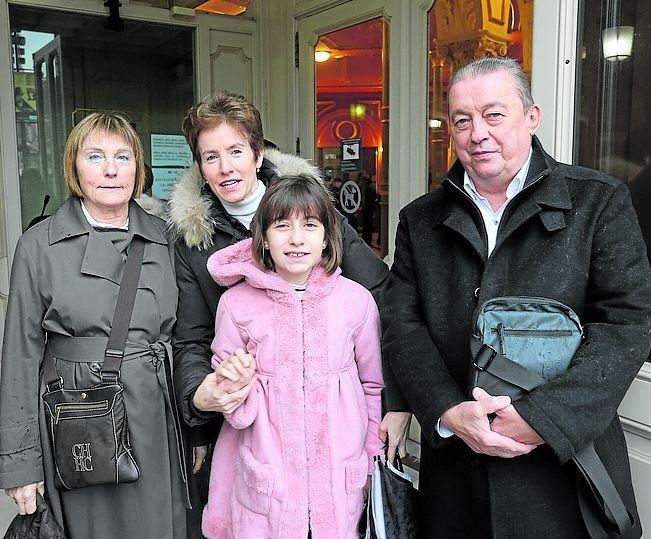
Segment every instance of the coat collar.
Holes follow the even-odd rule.
[[[49,227],[49,245],[83,235],[88,235],[80,270],[82,274],[103,278],[111,281],[119,285],[121,281],[125,262],[121,252],[115,247],[107,235],[93,229],[86,219],[81,208],[81,200],[72,195],[52,216]],[[129,206],[129,233],[140,236],[151,242],[164,245],[168,243],[161,229],[157,226],[157,222],[143,210],[132,200]]]
[[[502,217],[503,221],[498,234],[495,250],[518,228],[535,215],[539,214],[544,227],[551,232],[565,227],[564,210],[572,209],[572,203],[566,181],[559,171],[559,164],[545,152],[538,138],[534,136],[532,140],[532,154],[530,168],[522,191],[510,201]],[[443,180],[442,185],[452,195],[446,198],[446,205],[433,222],[435,227],[443,225],[454,230],[464,237],[483,260],[487,259],[487,242],[482,236],[483,224],[481,214],[463,188],[464,167],[458,159]]]
[[[260,268],[253,258],[251,239],[246,239],[235,244],[216,251],[208,258],[207,269],[215,281],[221,286],[233,286],[244,279],[252,287],[266,290],[271,297],[286,304],[295,304],[300,302],[293,286],[285,281],[273,271]],[[316,266],[311,271],[304,300],[316,301],[330,293],[341,270],[337,268],[333,274],[327,274],[321,266]]]
[[[84,215],[81,206],[81,200],[75,196],[71,196],[64,203],[52,216],[48,230],[49,245],[52,245],[60,241],[88,233],[93,230]],[[133,234],[138,235],[151,242],[166,245],[168,241],[163,232],[162,227],[157,226],[156,220],[147,214],[135,201],[131,200],[129,204],[129,232]]]
[[[216,230],[222,230],[240,240],[242,234],[233,234],[238,225],[230,220],[217,198],[206,186],[199,167],[195,162],[181,177],[172,190],[169,201],[169,211],[168,216],[169,226],[175,238],[181,238],[188,247],[203,250],[209,249],[213,243],[213,236]],[[321,174],[317,168],[302,158],[271,149],[267,149],[265,154],[258,178],[267,185],[273,183],[279,176],[294,175],[308,175],[321,180]]]

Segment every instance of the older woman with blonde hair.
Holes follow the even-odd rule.
[[[172,390],[169,346],[177,305],[172,244],[166,239],[164,222],[146,213],[132,200],[141,194],[144,178],[143,152],[138,136],[125,117],[109,113],[93,113],[74,127],[67,141],[64,158],[65,175],[71,196],[53,215],[29,229],[18,242],[13,263],[5,330],[0,388],[0,485],[17,504],[19,514],[35,512],[37,490],[45,494],[68,538],[185,538],[185,503],[187,495],[182,446]],[[61,485],[60,457],[54,455],[44,403],[47,365],[52,362],[63,387],[70,392],[95,388],[105,382],[105,357],[110,357],[108,344],[112,331],[116,303],[132,246],[145,245],[122,358],[117,374],[129,424],[123,443],[139,472],[127,482],[116,480],[69,490]],[[101,466],[91,438],[87,451],[72,453],[86,472]],[[123,462],[117,457],[118,474]]]

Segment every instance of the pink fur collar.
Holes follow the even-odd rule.
[[[253,287],[263,289],[283,295],[288,294],[292,298],[296,297],[293,286],[285,281],[272,270],[263,269],[254,261],[252,253],[252,239],[247,239],[228,247],[218,250],[209,257],[207,264],[207,268],[210,274],[217,283],[223,286],[232,286],[243,280]],[[333,274],[328,275],[321,266],[317,266],[311,271],[305,297],[322,297],[328,294],[334,285],[337,277],[342,271],[338,268]]]

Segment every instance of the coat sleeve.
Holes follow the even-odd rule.
[[[355,357],[360,381],[364,392],[368,415],[368,424],[365,445],[368,457],[369,469],[369,475],[374,471],[374,456],[382,454],[383,444],[379,436],[379,426],[381,418],[381,393],[383,386],[380,337],[380,326],[378,310],[374,300],[369,295],[367,308],[364,321],[355,335]]]
[[[604,432],[616,416],[618,406],[643,363],[648,357],[651,344],[651,273],[645,247],[627,187],[621,183],[614,191],[598,218],[593,239],[588,277],[588,285],[583,319],[585,338],[567,370],[563,374],[513,404],[518,412],[540,435],[555,453],[561,462],[566,462],[581,448]]]
[[[178,244],[175,253],[175,264],[177,283],[179,291],[179,300],[177,310],[177,320],[172,339],[174,354],[174,381],[177,400],[180,410],[186,424],[191,427],[189,437],[194,446],[205,445],[213,441],[222,415],[212,412],[204,412],[196,409],[192,403],[195,391],[207,375],[212,372],[210,361],[211,354],[210,345],[214,331],[214,320],[211,311],[204,298],[196,276],[191,266],[186,259],[184,246]]]
[[[10,288],[5,326],[0,384],[0,487],[5,488],[28,485],[44,479],[38,417],[39,403],[39,369],[45,346],[45,336],[42,326],[45,308],[41,297],[35,259],[25,246],[22,237],[17,246],[11,273]]]
[[[222,297],[219,303],[216,315],[215,328],[215,336],[212,343],[212,367],[217,366],[237,349],[247,350],[247,343],[242,331],[236,324],[228,307],[226,297]],[[223,416],[236,429],[243,429],[251,425],[256,418],[260,401],[264,397],[260,381],[257,380],[244,402],[234,411]]]
[[[410,236],[408,219],[404,210],[400,214],[400,218],[396,238],[396,248],[389,283],[384,295],[381,308],[382,314],[382,330],[383,356],[391,368],[410,409],[415,415],[421,426],[424,438],[431,444],[440,439],[435,429],[437,420],[446,410],[466,400],[461,389],[452,378],[426,326],[422,305],[427,298],[421,296],[414,264],[413,244]]]
[[[343,246],[342,275],[360,284],[372,293],[378,305],[381,304],[383,294],[389,279],[389,271],[386,265],[359,236],[356,231],[352,228],[345,217],[339,216],[342,230]],[[384,362],[383,367],[385,386],[383,391],[384,411],[408,411],[408,406],[395,379],[389,363]]]

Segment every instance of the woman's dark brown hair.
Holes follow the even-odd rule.
[[[259,111],[241,95],[222,90],[205,98],[201,102],[189,109],[182,125],[183,133],[197,163],[201,162],[198,145],[198,136],[203,129],[217,127],[224,123],[228,124],[238,132],[243,138],[247,140],[257,159],[264,151],[264,139],[261,119]]]
[[[268,188],[255,214],[252,225],[253,237],[252,250],[254,258],[259,265],[267,269],[273,269],[273,261],[268,250],[264,249],[265,236],[268,229],[276,221],[284,219],[297,215],[303,215],[317,219],[324,225],[324,234],[325,246],[320,264],[328,274],[332,274],[341,263],[342,257],[342,234],[340,220],[335,210],[331,196],[323,184],[311,176],[282,176]]]

